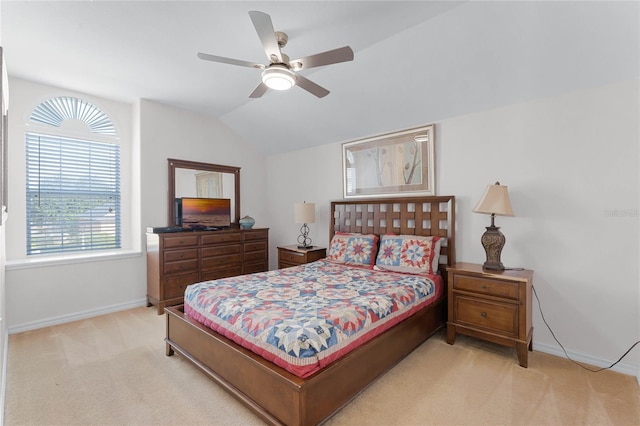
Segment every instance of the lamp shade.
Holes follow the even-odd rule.
[[[473,212],[487,214],[492,214],[504,216],[514,216],[514,214],[510,202],[508,191],[508,186],[500,185],[497,181],[495,185],[488,185],[482,197],[473,210]]]
[[[315,203],[296,203],[294,207],[294,217],[295,223],[315,223]]]

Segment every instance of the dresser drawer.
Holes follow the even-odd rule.
[[[265,252],[266,254],[267,248],[267,242],[265,241],[256,241],[252,242],[246,242],[244,245],[244,249],[245,253],[248,252],[252,252],[259,251],[263,252],[263,256]]]
[[[260,230],[254,230],[246,232],[245,232],[244,236],[244,240],[246,241],[253,240],[266,240],[268,237],[268,231],[267,229],[264,229]]]
[[[195,249],[175,250],[168,250],[164,252],[164,261],[167,262],[181,261],[182,260],[197,259],[198,255],[198,250],[194,248]]]
[[[203,272],[201,276],[201,281],[207,281],[219,279],[241,275],[242,273],[242,267],[239,265],[234,267],[217,270]]]
[[[478,293],[481,294],[517,300],[518,298],[518,283],[501,280],[496,280],[484,277],[477,277],[468,275],[454,274],[453,281],[453,288],[456,290],[460,290]]]
[[[267,271],[268,267],[264,261],[260,262],[250,263],[245,263],[243,267],[243,274],[249,274],[254,273],[263,272]]]
[[[225,269],[226,268],[231,268],[237,266],[241,269],[242,261],[242,257],[240,253],[232,254],[213,257],[203,258],[202,261],[201,270],[205,271]]]
[[[172,276],[165,278],[164,293],[164,299],[169,299],[173,298],[184,297],[184,293],[187,286],[194,283],[198,282],[198,274],[188,274],[190,275]]]
[[[201,254],[203,258],[213,257],[217,256],[233,254],[239,254],[242,250],[242,246],[239,244],[228,244],[230,245],[225,245],[213,247],[206,247],[201,249]]]
[[[279,255],[279,261],[292,264],[298,265],[302,264],[306,262],[306,254],[301,252],[292,251],[286,250],[280,250]]]
[[[202,245],[216,244],[225,243],[237,242],[241,242],[242,238],[241,233],[237,232],[233,232],[229,233],[225,233],[205,235],[202,236]]]
[[[261,250],[263,251],[253,251],[245,253],[244,254],[243,258],[244,262],[254,262],[259,261],[264,262],[264,261],[266,257],[266,250]]]
[[[189,260],[180,261],[172,262],[164,262],[164,274],[182,274],[192,272],[196,272],[197,274],[198,260],[196,259]]]
[[[471,326],[496,332],[502,335],[509,336],[517,336],[518,330],[518,306],[506,303],[495,303],[487,301],[469,298],[462,296],[454,296],[454,320],[456,324]]]
[[[177,235],[175,236],[165,236],[163,239],[163,246],[165,249],[172,248],[194,246],[198,245],[198,235]]]

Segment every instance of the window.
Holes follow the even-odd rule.
[[[107,116],[96,107],[76,98],[63,97],[50,100],[39,105],[31,116],[30,120],[58,127],[64,120],[75,119],[85,123],[89,127],[88,137],[76,138],[36,132],[26,132],[26,197],[27,255],[84,251],[121,248],[120,145],[92,138],[90,134],[115,134],[115,128]]]

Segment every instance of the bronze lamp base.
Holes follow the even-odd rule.
[[[493,217],[492,220],[492,226],[486,227],[486,231],[482,236],[481,241],[486,253],[486,259],[482,269],[503,271],[505,268],[500,259],[501,252],[506,241],[505,236],[500,232],[500,228],[493,225]]]

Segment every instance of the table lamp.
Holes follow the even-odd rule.
[[[514,216],[510,202],[508,192],[508,187],[497,182],[493,185],[488,185],[482,197],[473,210],[473,212],[487,214],[491,214],[491,225],[486,227],[486,231],[482,236],[481,241],[486,253],[486,260],[483,265],[483,269],[500,271],[506,269],[499,258],[506,241],[505,236],[501,233],[500,228],[495,226],[494,219],[496,215],[507,216]]]
[[[307,249],[312,247],[312,240],[308,236],[309,230],[308,223],[315,223],[315,204],[303,202],[304,203],[295,203],[294,210],[294,217],[295,223],[303,224],[300,229],[300,234],[298,238],[298,248],[302,248]]]

